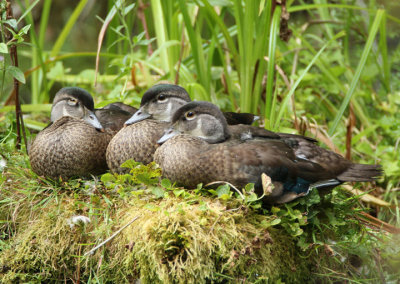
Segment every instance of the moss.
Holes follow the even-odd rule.
[[[245,279],[254,281],[260,279],[296,281],[305,280],[310,277],[310,266],[303,258],[293,239],[282,230],[266,228],[263,216],[247,210],[227,210],[224,205],[210,198],[204,198],[207,208],[196,203],[191,205],[176,197],[161,200],[145,201],[135,197],[130,204],[121,202],[109,208],[98,209],[104,213],[99,216],[98,212],[92,212],[92,222],[85,226],[77,225],[71,229],[69,221],[72,216],[82,211],[76,207],[76,200],[69,197],[55,199],[44,210],[36,209],[27,217],[24,225],[20,224],[18,232],[11,240],[10,246],[0,254],[1,282],[32,281],[62,281],[66,279],[89,279],[95,268],[95,275],[105,281],[122,282],[139,278],[145,283],[164,282],[162,283],[221,281],[225,279]],[[114,239],[99,249],[91,256],[82,256],[93,246],[105,239],[135,216],[141,216],[138,220],[126,228]],[[113,218],[107,220],[106,215]]]
[[[245,213],[241,211],[226,211],[224,206],[212,200],[207,200],[211,208],[205,211],[199,204],[184,204],[177,209],[176,204],[178,200],[170,200],[159,202],[157,210],[153,211],[139,207],[129,208],[126,213],[125,222],[139,214],[141,218],[124,231],[121,237],[129,243],[134,243],[130,260],[125,264],[128,266],[137,261],[141,271],[142,281],[147,282],[152,282],[156,279],[163,283],[182,282],[205,282],[209,279],[255,279],[262,278],[273,280],[284,279],[291,281],[309,278],[309,269],[300,258],[301,254],[292,239],[284,232],[280,230],[266,229],[261,219],[266,218],[251,211]]]
[[[386,249],[374,236],[382,238],[382,234],[362,225],[354,216],[355,199],[352,203],[346,197],[334,192],[325,196],[321,200],[317,192],[313,192],[305,199],[265,211],[256,206],[242,203],[231,194],[218,198],[218,191],[213,195],[202,189],[190,193],[180,188],[176,188],[165,180],[159,181],[153,166],[135,166],[132,175],[116,176],[105,174],[100,181],[96,178],[90,180],[72,179],[68,181],[49,181],[39,178],[24,166],[26,162],[24,155],[18,154],[11,165],[3,174],[0,186],[0,228],[0,283],[80,281],[84,282],[131,283],[138,279],[145,283],[208,283],[245,282],[272,283],[282,281],[289,283],[321,282],[358,279],[379,281],[381,272],[388,273],[385,279],[394,279],[398,273],[392,268],[396,266],[396,261],[385,263],[393,254],[388,236]],[[138,215],[137,220],[124,229],[113,239],[95,251],[93,255],[85,255],[89,250],[109,237]],[[71,226],[70,219],[78,214],[90,218],[90,223]],[[148,182],[148,187],[135,180],[139,176]],[[379,246],[385,252],[380,255]]]

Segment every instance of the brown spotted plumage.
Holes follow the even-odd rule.
[[[145,92],[141,101],[141,107],[130,119],[125,122],[127,126],[119,131],[112,140],[109,145],[107,151],[107,163],[111,171],[121,173],[128,172],[129,169],[119,167],[122,163],[129,159],[144,163],[150,163],[153,159],[154,153],[158,146],[157,141],[163,134],[166,127],[170,121],[174,112],[181,106],[191,101],[189,95],[184,88],[176,85],[168,84],[160,84],[154,86]],[[227,113],[226,116],[229,122],[233,124],[242,123],[251,123],[258,118],[251,114],[243,114]]]
[[[130,170],[119,166],[130,159],[147,164],[153,161],[153,156],[158,146],[157,140],[161,137],[167,124],[169,123],[147,119],[134,124],[128,125],[120,130],[112,139],[108,146],[106,155],[108,167],[112,172],[125,173]]]
[[[166,127],[176,109],[190,101],[190,97],[184,88],[176,85],[164,84],[154,86],[146,91],[142,98],[140,108],[130,119],[125,122],[126,126],[117,133],[111,141],[107,149],[107,164],[112,172],[125,173],[130,170],[119,166],[124,162],[130,159],[147,164],[153,161],[153,156],[155,151],[158,146],[157,141],[163,134]]]
[[[206,184],[215,181],[226,181],[240,188],[244,187],[248,183],[255,183],[256,192],[261,196],[263,192],[261,177],[263,173],[270,177],[275,188],[265,197],[265,201],[272,203],[284,203],[307,194],[310,188],[331,188],[347,181],[371,181],[381,175],[381,169],[379,165],[370,165],[356,164],[349,161],[337,154],[317,146],[314,139],[295,135],[258,130],[248,126],[237,129],[233,126],[228,127],[225,119],[217,107],[207,102],[191,102],[177,110],[172,119],[172,126],[159,141],[162,145],[155,151],[154,160],[161,166],[164,176],[181,185],[192,189],[199,183]]]
[[[74,176],[86,176],[95,175],[103,173],[107,170],[105,155],[108,143],[112,136],[106,132],[100,132],[90,125],[77,118],[69,117],[62,117],[39,133],[30,148],[29,154],[32,170],[39,175],[54,178],[62,177],[66,178]]]
[[[74,176],[87,176],[104,173],[107,169],[105,155],[107,146],[112,137],[112,133],[108,130],[104,130],[94,113],[94,104],[91,95],[86,91],[82,89],[73,87],[68,87],[60,90],[56,95],[53,102],[51,117],[52,123],[43,130],[39,132],[29,149],[29,154],[32,170],[39,175],[56,179],[60,177],[66,178]]]

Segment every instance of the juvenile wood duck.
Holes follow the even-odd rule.
[[[158,146],[157,141],[162,135],[165,129],[170,121],[175,110],[186,103],[191,101],[189,95],[184,88],[176,85],[164,84],[160,84],[154,86],[145,92],[142,98],[140,108],[130,119],[125,122],[126,127],[122,128],[113,138],[109,143],[106,154],[107,162],[108,166],[112,172],[125,173],[130,169],[120,167],[121,164],[130,159],[147,164],[153,161],[153,156],[155,151]]]
[[[227,181],[239,188],[243,188],[247,183],[255,183],[256,194],[260,196],[264,193],[260,176],[264,173],[270,177],[275,188],[263,199],[269,203],[285,203],[307,194],[310,188],[331,188],[347,181],[372,181],[382,173],[379,165],[368,165],[352,163],[335,153],[317,146],[314,139],[296,135],[269,132],[271,134],[261,135],[254,134],[247,128],[243,134],[233,126],[229,128],[225,119],[218,107],[208,102],[192,102],[183,106],[176,111],[172,119],[172,125],[158,141],[163,144],[155,151],[154,160],[161,166],[164,176],[179,184],[188,188],[193,188],[200,183],[206,184],[215,181]]]
[[[152,162],[154,153],[158,146],[157,141],[163,134],[166,127],[168,126],[174,112],[183,105],[191,101],[190,97],[186,90],[178,85],[168,84],[160,84],[152,87],[144,93],[141,102],[140,108],[130,119],[125,122],[126,127],[120,130],[111,141],[107,149],[106,158],[107,156],[107,163],[111,171],[121,173],[125,173],[130,170],[119,166],[128,159],[132,159],[146,164]],[[250,124],[258,118],[252,114],[246,113],[224,113],[228,122],[232,124],[245,123]]]
[[[60,90],[55,96],[51,112],[51,122],[46,128],[39,132],[29,149],[29,154],[32,170],[39,175],[52,178],[56,178],[60,177],[66,178],[74,176],[86,176],[103,173],[107,168],[105,156],[106,149],[109,142],[111,140],[112,134],[105,132],[100,122],[94,113],[94,104],[92,96],[86,91],[80,88],[74,87],[67,87]]]

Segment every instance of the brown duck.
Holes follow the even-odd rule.
[[[36,174],[47,177],[54,178],[62,177],[66,178],[74,176],[88,176],[102,173],[107,170],[107,166],[105,156],[107,146],[113,135],[105,131],[94,113],[94,104],[92,96],[86,91],[80,88],[74,87],[67,87],[60,90],[55,96],[51,112],[51,122],[46,128],[39,132],[29,149],[29,156],[32,169]]]
[[[168,126],[174,112],[183,105],[191,101],[190,97],[186,90],[178,85],[168,84],[160,84],[152,87],[144,93],[141,102],[140,108],[130,119],[125,122],[126,126],[115,135],[108,146],[106,155],[107,159],[107,163],[111,171],[121,173],[127,173],[128,169],[119,167],[122,163],[129,159],[133,159],[146,164],[152,162],[154,153],[158,146],[157,141],[163,134],[166,127]],[[246,123],[251,123],[258,118],[251,114],[245,113],[241,114],[237,113],[223,113],[225,114],[229,124]]]
[[[115,102],[107,105],[102,108],[96,109],[95,108],[94,113],[105,130],[109,130],[115,134],[123,127],[125,122],[138,110],[131,106],[125,104],[121,102]]]
[[[228,127],[225,119],[218,107],[208,102],[190,102],[176,111],[172,119],[172,126],[158,142],[163,144],[155,151],[154,160],[161,166],[164,176],[179,184],[188,188],[193,188],[200,183],[206,184],[215,181],[227,181],[239,188],[243,188],[248,183],[254,183],[257,194],[261,196],[263,192],[261,177],[263,172],[271,178],[274,188],[264,200],[270,203],[284,203],[307,194],[310,188],[331,188],[344,182],[351,181],[372,181],[382,173],[379,165],[368,165],[352,163],[335,153],[319,147],[315,144],[315,140],[296,135],[269,132],[267,135],[254,135],[247,128],[245,133],[240,133],[243,129],[232,134],[233,127]]]

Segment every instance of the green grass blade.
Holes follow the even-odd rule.
[[[254,85],[253,96],[252,108],[251,112],[256,113],[261,110],[260,103],[262,93],[262,89],[263,85],[262,82],[265,74],[267,62],[264,59],[265,54],[268,50],[269,38],[270,27],[271,23],[271,19],[272,1],[267,1],[267,5],[263,7],[263,11],[261,14],[260,24],[256,29],[256,35],[257,39],[255,43],[255,54],[257,54],[258,62],[258,68]],[[266,3],[259,3],[264,5]]]
[[[209,93],[210,89],[208,79],[208,75],[206,72],[206,64],[204,58],[204,54],[203,49],[201,43],[201,39],[199,30],[195,30],[192,25],[190,17],[188,12],[187,7],[186,1],[180,0],[179,3],[185,25],[189,38],[190,44],[192,51],[194,61],[198,77],[200,82]]]
[[[226,43],[229,49],[232,56],[232,59],[234,62],[235,67],[239,70],[240,68],[239,58],[237,49],[227,27],[224,22],[223,19],[218,16],[213,7],[209,4],[208,0],[202,0],[202,4],[204,5],[204,8],[207,12],[207,16],[214,21],[220,30],[224,37],[226,41]],[[215,30],[210,27],[210,31],[212,32]]]
[[[244,59],[244,63],[241,67],[241,75],[240,79],[241,83],[241,91],[242,95],[240,103],[242,112],[250,112],[253,92],[253,77],[255,66],[255,56],[253,53],[254,38],[255,24],[255,19],[257,15],[256,10],[257,12],[258,8],[255,1],[246,1],[245,5],[243,33],[243,38],[244,42],[243,45],[244,49],[239,56]]]
[[[50,53],[52,57],[57,55],[61,49],[70,32],[83,9],[86,5],[88,1],[89,0],[81,0],[75,9],[58,37]]]
[[[388,57],[387,43],[386,24],[386,12],[385,12],[382,18],[382,20],[380,26],[379,35],[380,33],[379,46],[379,50],[381,54],[382,63],[383,67],[383,81],[385,85],[387,92],[391,93],[390,78],[390,65]]]
[[[326,62],[321,58],[319,58],[316,62],[315,64],[327,78],[337,86],[343,93],[347,93],[348,89],[347,88],[331,70]],[[353,101],[354,107],[355,112],[357,117],[359,117],[361,121],[363,121],[366,126],[369,128],[370,124],[369,120],[367,120],[362,108],[357,101]],[[302,44],[313,54],[317,54],[317,52],[309,42],[302,36],[294,30],[294,34],[302,40]],[[336,113],[332,113],[333,116]]]
[[[51,110],[52,105],[50,104],[22,104],[21,106],[21,110],[24,112],[50,112]],[[5,112],[7,112],[15,110],[15,106],[11,105],[9,106],[4,106],[0,108],[0,113]]]
[[[105,46],[107,47],[107,51],[113,53],[119,53],[118,50],[118,45],[114,44],[116,43],[120,37],[112,30],[116,30],[119,24],[120,24],[119,21],[118,17],[112,17],[112,20],[110,21],[105,39],[106,41]],[[99,20],[103,23],[108,20],[107,19],[108,15],[113,11],[114,15],[116,12],[115,1],[111,0],[108,0],[108,4],[107,15],[104,21],[101,19]],[[109,65],[109,61],[106,61],[106,62],[105,66]]]
[[[161,1],[162,0],[151,0],[151,8],[153,15],[155,27],[156,38],[158,47],[164,46],[164,45],[168,40],[168,32],[166,28]],[[172,79],[175,77],[173,73],[173,66],[169,66],[168,53],[168,48],[163,48],[160,52],[161,65],[166,73],[171,72]]]
[[[47,74],[47,66],[42,62],[45,60],[45,56],[43,54],[44,47],[45,41],[45,37],[48,26],[48,22],[50,14],[50,10],[52,1],[50,0],[45,0],[43,4],[43,7],[41,15],[39,33],[39,37],[38,41],[39,47],[38,53],[43,74]],[[41,74],[43,77],[41,81],[42,84],[40,93],[38,103],[43,103],[49,100],[49,91],[50,87],[48,87],[48,83],[46,77]]]
[[[313,0],[319,4],[321,6],[317,8],[319,12],[320,16],[320,19],[323,21],[327,21],[331,20],[331,18],[329,14],[329,10],[328,7],[324,6],[327,4],[326,0]],[[333,37],[333,32],[330,25],[323,25],[324,30],[325,29],[329,39]]]
[[[37,0],[33,2],[25,11],[18,20],[17,23],[18,24],[21,20],[25,18],[27,14],[29,14],[31,10],[35,7],[40,0]]]
[[[246,94],[244,88],[244,84],[241,83],[246,80],[245,77],[245,70],[244,72],[246,62],[244,44],[244,37],[243,10],[242,1],[238,0],[234,0],[234,15],[237,28],[237,38],[239,53],[239,64],[240,68],[237,68],[241,88],[240,93],[240,98],[239,103],[242,113],[244,110],[244,102]]]
[[[270,30],[269,44],[268,51],[268,64],[267,68],[268,72],[266,90],[266,98],[264,115],[265,119],[265,127],[270,129],[270,125],[274,123],[271,120],[271,116],[272,110],[271,110],[274,92],[273,94],[274,81],[275,77],[274,75],[275,65],[275,55],[276,49],[277,37],[279,30],[281,11],[281,7],[276,5],[275,9]]]
[[[362,53],[361,58],[356,70],[348,91],[345,96],[344,101],[343,101],[328,133],[328,134],[332,136],[336,129],[338,124],[344,113],[350,101],[355,90],[360,77],[373,44],[375,37],[380,26],[381,21],[384,15],[385,11],[381,9],[379,9],[376,14],[374,21],[371,27],[370,32],[366,44]]]
[[[287,109],[287,106],[290,100],[296,89],[304,77],[308,72],[310,68],[311,68],[322,53],[329,45],[337,39],[344,36],[346,32],[342,31],[337,34],[324,45],[313,58],[301,74],[293,85],[289,92],[286,96],[281,105],[279,112],[275,121],[274,128],[272,129],[276,130],[279,128],[279,124],[283,116],[284,111]]]
[[[391,15],[387,14],[386,17],[390,20],[398,24],[400,24],[400,19]]]

